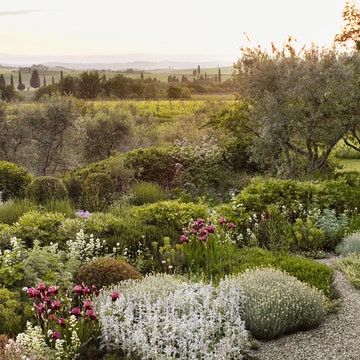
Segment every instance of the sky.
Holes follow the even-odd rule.
[[[331,45],[334,36],[341,26],[344,0],[153,0],[0,0],[0,62],[7,60],[20,62],[26,59],[69,61],[98,61],[111,62],[117,60],[124,61],[145,60],[210,61],[215,60],[233,62],[240,56],[240,47],[249,44],[244,33],[248,34],[252,44],[268,47],[271,42],[282,44],[290,34],[296,39],[299,46],[313,42],[323,45]]]

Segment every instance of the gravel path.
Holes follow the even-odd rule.
[[[287,336],[268,342],[262,343],[260,349],[256,354],[259,360],[360,360],[360,291],[355,290],[350,284],[343,273],[336,271],[335,278],[335,284],[341,295],[342,304],[339,312],[329,316],[325,322],[317,328],[306,332],[301,332]],[[330,259],[325,262],[331,265],[334,259]]]

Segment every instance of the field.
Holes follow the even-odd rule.
[[[337,162],[343,167],[338,171],[342,172],[345,172],[356,171],[360,172],[360,159],[337,159]]]

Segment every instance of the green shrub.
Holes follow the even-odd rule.
[[[186,203],[182,203],[176,200],[171,200],[167,201],[163,201],[152,204],[148,204],[130,209],[128,214],[141,221],[147,224],[159,226],[170,227],[179,231],[193,219],[202,218],[207,218],[209,214],[207,206],[203,204]]]
[[[7,224],[11,225],[17,221],[23,214],[32,210],[36,210],[36,205],[33,203],[27,200],[16,200],[12,201],[7,201],[6,203],[0,204],[0,223]]]
[[[39,240],[41,245],[48,245],[51,243],[59,243],[61,247],[63,240],[59,230],[65,218],[63,214],[57,213],[44,213],[36,211],[31,211],[20,217],[18,223],[14,225],[14,235],[20,239],[22,239],[27,247],[32,247],[35,240]]]
[[[83,193],[83,205],[86,210],[93,211],[102,211],[107,209],[111,202],[113,198],[114,194],[114,186],[112,181],[110,177],[105,173],[94,173],[89,175],[86,179],[84,186]]]
[[[137,184],[132,188],[132,203],[135,205],[141,205],[158,202],[164,200],[168,198],[166,191],[160,186],[154,183],[146,182],[141,182]]]
[[[52,200],[45,203],[42,207],[42,208],[45,212],[60,213],[69,218],[74,217],[75,215],[75,210],[74,208],[68,199],[64,200]]]
[[[340,260],[338,263],[338,267],[346,274],[353,286],[357,288],[358,289],[360,289],[360,255],[357,253],[353,253]]]
[[[32,287],[42,282],[49,284],[56,284],[60,286],[70,287],[72,283],[72,274],[67,268],[64,259],[62,259],[62,253],[57,251],[52,247],[47,246],[43,247],[38,246],[34,246],[34,248],[28,251],[28,253],[22,264],[24,275],[23,281],[25,286]]]
[[[1,200],[5,201],[11,198],[20,198],[24,196],[26,187],[27,187],[31,180],[31,178],[27,171],[23,168],[16,165],[12,163],[4,161],[0,161],[0,186]]]
[[[26,197],[38,204],[44,204],[50,201],[57,200],[63,200],[67,199],[68,194],[66,189],[62,181],[54,177],[48,176],[42,176],[44,177],[39,177],[33,180],[29,185],[26,190]]]
[[[176,166],[175,168],[176,160],[172,157],[170,155],[173,149],[163,148],[150,148],[146,149],[135,150],[126,154],[125,161],[125,165],[129,168],[133,170],[137,179],[142,181],[159,183],[158,184],[165,188],[170,188],[175,176]]]
[[[359,232],[351,234],[345,237],[342,242],[338,245],[337,249],[336,249],[339,254],[343,256],[346,256],[353,253],[360,253],[360,232]]]
[[[30,316],[32,312],[30,305],[21,301],[20,295],[16,292],[12,292],[5,288],[0,288],[0,334],[6,334],[10,336],[15,336],[22,331],[25,325],[26,321]]]
[[[316,289],[312,288],[293,277],[275,269],[253,269],[247,271],[239,277],[233,280],[238,284],[243,291],[246,298],[244,306],[244,318],[246,327],[252,334],[257,339],[269,340],[285,334],[312,328],[320,324],[324,319],[326,314],[325,299],[324,295]]]
[[[95,285],[99,288],[113,284],[115,284],[121,281],[129,279],[140,279],[142,276],[135,268],[124,261],[109,257],[105,257],[103,258],[98,258],[92,261],[87,263],[81,267],[75,276],[76,281],[80,283],[84,283],[88,285]]]

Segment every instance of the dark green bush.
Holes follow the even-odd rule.
[[[114,195],[114,186],[112,181],[110,177],[105,173],[94,173],[89,175],[86,179],[83,190],[83,206],[86,210],[93,211],[103,211],[107,209],[113,199]]]
[[[105,257],[103,258],[98,258],[86,264],[81,266],[81,267],[75,276],[76,281],[80,283],[84,283],[88,285],[95,285],[99,288],[113,284],[115,284],[121,281],[131,279],[139,279],[143,276],[132,266],[124,261],[109,257]]]
[[[158,202],[158,201],[167,200],[168,196],[165,190],[160,186],[158,184],[146,182],[141,182],[132,187],[132,197],[131,202],[135,205],[141,205]]]
[[[171,156],[172,149],[164,148],[149,148],[147,149],[143,149],[135,150],[126,154],[125,161],[125,165],[135,172],[135,176],[138,180],[157,183],[165,188],[171,188],[175,175],[176,168],[175,165],[177,161]]]
[[[54,177],[48,176],[42,176],[44,177],[39,177],[33,180],[28,186],[26,190],[26,197],[31,200],[32,200],[38,204],[44,204],[50,201],[55,200],[63,200],[67,199],[68,193],[62,181]]]
[[[4,161],[0,161],[0,188],[1,198],[3,202],[11,198],[20,198],[24,196],[26,187],[27,187],[31,180],[31,177],[25,169],[14,164],[9,162]]]

